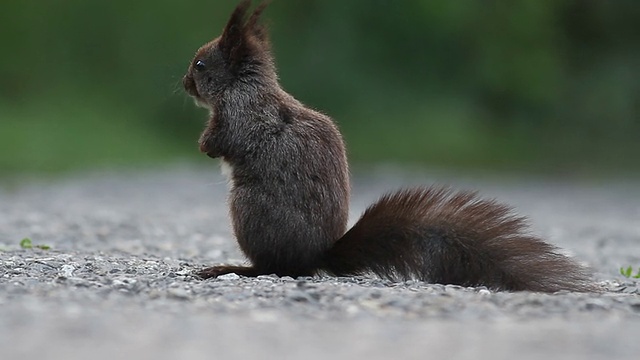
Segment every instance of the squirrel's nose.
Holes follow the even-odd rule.
[[[193,96],[197,96],[198,94],[193,77],[188,74],[184,76],[182,80],[183,86],[185,90],[189,95]]]

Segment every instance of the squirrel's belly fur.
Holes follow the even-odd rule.
[[[234,232],[241,249],[251,262],[250,266],[219,265],[204,269],[197,274],[206,279],[231,272],[246,276],[269,274],[300,276],[327,274],[342,276],[373,274],[394,280],[411,279],[467,286],[486,286],[493,289],[553,292],[561,290],[578,291],[597,291],[587,269],[528,231],[524,218],[516,215],[510,207],[478,197],[475,193],[436,187],[421,187],[397,191],[384,196],[368,208],[352,228],[346,231],[349,196],[348,168],[342,136],[330,118],[305,107],[282,89],[278,82],[266,29],[258,20],[267,3],[262,3],[248,16],[251,0],[244,0],[237,6],[220,36],[199,48],[183,80],[185,90],[212,113],[199,141],[200,150],[212,158],[221,157],[231,182],[229,203]]]
[[[220,162],[220,169],[222,174],[228,181],[232,181],[233,167],[229,162],[222,160]]]

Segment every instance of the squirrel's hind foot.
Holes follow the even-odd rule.
[[[261,274],[254,267],[238,266],[224,265],[215,266],[206,268],[196,272],[195,275],[203,279],[215,278],[221,275],[232,273],[243,276],[250,277],[255,277]]]

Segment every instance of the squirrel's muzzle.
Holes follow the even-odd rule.
[[[199,96],[194,79],[193,78],[190,74],[186,74],[183,78],[182,80],[183,86],[185,90],[190,96],[198,98]]]

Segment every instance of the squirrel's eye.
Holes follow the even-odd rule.
[[[194,67],[197,71],[201,71],[205,69],[206,67],[206,66],[205,62],[201,60],[197,60],[194,65]]]

